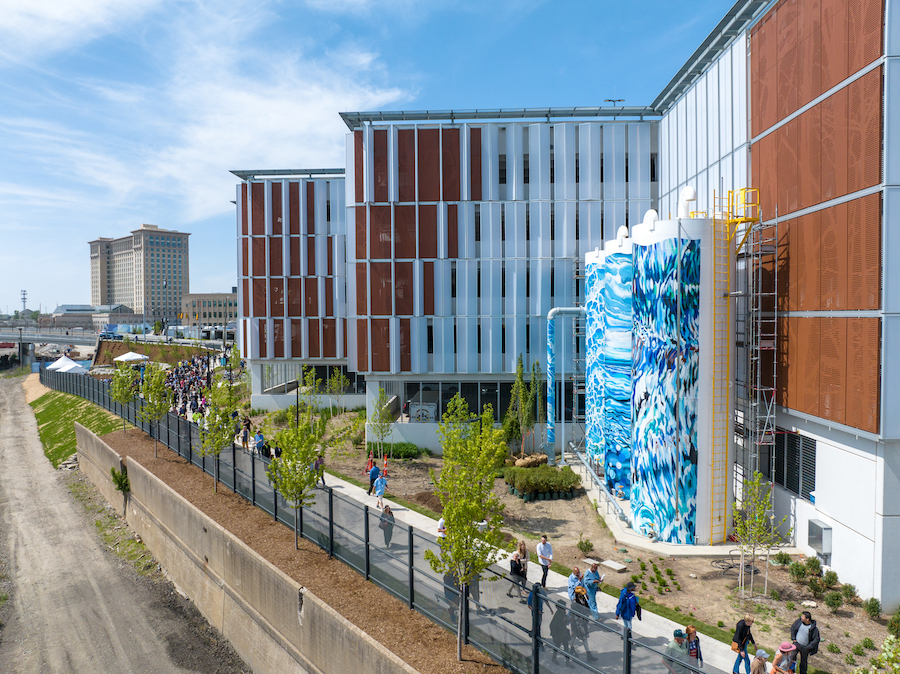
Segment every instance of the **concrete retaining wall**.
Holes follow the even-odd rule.
[[[111,477],[110,469],[114,468],[118,471],[122,470],[123,464],[121,457],[88,429],[75,422],[76,441],[78,450],[77,455],[80,470],[95,484],[106,499],[119,514],[123,512],[125,495],[116,489]]]
[[[197,509],[137,462],[129,462],[128,469],[131,491],[128,503],[127,519],[181,591],[190,597],[209,622],[222,632],[245,662],[258,674],[289,672],[316,674],[363,672],[378,674],[417,674],[415,670]],[[110,491],[121,496],[113,487],[108,467],[103,471],[100,462],[119,460],[118,454],[86,429],[77,427],[79,464],[88,467],[86,473],[106,497]]]

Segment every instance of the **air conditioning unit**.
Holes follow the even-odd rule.
[[[832,527],[821,521],[813,519],[808,521],[808,544],[818,555],[822,557],[827,564],[830,558],[832,551]]]

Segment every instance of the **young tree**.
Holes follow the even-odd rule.
[[[441,574],[451,574],[461,589],[457,631],[457,657],[461,662],[463,637],[461,616],[464,609],[464,596],[470,583],[479,579],[482,572],[497,560],[500,554],[498,548],[502,541],[501,527],[503,506],[493,492],[494,475],[498,461],[502,461],[506,453],[502,430],[494,428],[493,409],[486,404],[478,425],[474,424],[465,400],[457,393],[449,404],[438,431],[443,451],[444,464],[439,476],[430,471],[442,504],[446,535],[439,539],[440,556],[427,549],[425,556],[434,571]]]
[[[134,400],[136,396],[135,383],[135,374],[130,365],[123,363],[118,363],[114,372],[112,383],[110,387],[110,397],[124,407]],[[126,430],[126,423],[125,416],[123,413],[123,435]]]
[[[739,509],[737,501],[733,505],[734,530],[733,534],[741,551],[740,586],[743,593],[746,581],[744,576],[745,556],[749,558],[746,562],[752,565],[764,550],[767,556],[770,549],[781,544],[784,540],[777,529],[786,522],[786,516],[776,526],[772,512],[772,494],[762,475],[758,472],[754,472],[750,479],[745,481],[743,487],[743,499]],[[753,597],[754,574],[750,573],[750,596]],[[767,590],[768,562],[767,565],[765,592]],[[791,536],[792,530],[788,532],[787,537]]]
[[[231,446],[237,433],[236,420],[236,413],[239,401],[233,381],[232,372],[240,366],[240,356],[236,345],[230,352],[226,367],[215,375],[209,394],[209,413],[205,421],[199,428],[200,446],[198,452],[203,456],[215,456],[214,492],[217,492],[219,463],[218,458],[223,448]]]
[[[384,389],[380,387],[377,398],[374,404],[372,413],[369,419],[369,427],[378,442],[379,455],[379,459],[383,459],[384,454],[383,449],[384,440],[392,431],[394,418],[390,410],[389,401],[386,393]]]
[[[155,435],[155,456],[157,455],[159,428],[159,420],[165,416],[173,405],[173,393],[166,385],[166,370],[156,363],[149,363],[145,368],[143,382],[141,386],[141,392],[143,399],[143,405],[138,413],[141,420],[148,422],[157,422],[157,431]]]
[[[343,374],[339,367],[334,367],[332,374],[326,384],[326,392],[336,403],[339,413],[343,413],[342,399],[346,393],[346,391],[350,384],[349,378]]]
[[[508,445],[522,446],[524,442],[525,429],[522,424],[522,414],[527,403],[528,390],[524,381],[524,371],[522,354],[518,358],[516,373],[516,378],[511,389],[510,402],[503,421],[504,442]]]
[[[900,639],[890,634],[883,642],[881,653],[871,659],[871,667],[863,666],[853,670],[853,674],[900,674]]]
[[[531,426],[534,426],[535,421],[541,425],[542,437],[542,447],[544,443],[544,439],[546,418],[546,407],[544,397],[544,379],[539,360],[535,359],[532,365],[531,381],[529,389],[530,407],[532,418]],[[534,437],[532,434],[532,451],[534,451]]]

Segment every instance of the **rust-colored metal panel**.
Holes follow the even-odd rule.
[[[852,74],[863,68],[881,56],[883,52],[884,9],[882,0],[848,0],[848,71]]]
[[[253,295],[253,311],[252,315],[256,317],[263,317],[267,315],[267,303],[266,278],[252,279]]]
[[[820,246],[821,254],[819,263],[820,289],[820,309],[828,311],[846,308],[845,301],[847,270],[847,208],[845,203],[841,205],[824,209],[818,212],[820,219]]]
[[[819,400],[819,409],[818,416],[840,423],[845,422],[847,362],[846,348],[847,344],[847,318],[818,318],[820,326]]]
[[[795,118],[775,131],[777,147],[777,203],[779,215],[785,215],[799,209],[800,200],[799,195],[799,177],[800,147],[799,118]]]
[[[355,202],[358,204],[364,203],[364,139],[362,130],[356,130],[354,133],[354,170]]]
[[[826,91],[848,77],[847,15],[847,6],[843,4],[834,8],[823,6],[822,19],[822,35],[821,40],[822,50],[820,58],[821,66],[821,90]]]
[[[802,0],[799,7],[799,17],[798,21],[799,31],[799,36],[801,40],[808,38],[816,33],[820,33],[821,25],[821,0]]]
[[[330,277],[324,278],[325,292],[325,307],[324,316],[335,316],[333,293],[334,279]]]
[[[880,308],[881,282],[881,194],[877,193],[847,203],[848,234],[847,239],[848,278],[849,310],[876,310]]]
[[[267,347],[267,336],[266,319],[259,319],[258,322],[259,346],[259,358],[269,358]]]
[[[447,226],[448,230],[448,258],[458,258],[458,206],[452,203],[448,208]]]
[[[306,239],[307,267],[307,275],[315,275],[316,273],[315,236],[307,236]]]
[[[290,267],[290,276],[299,276],[301,268],[300,262],[301,258],[301,245],[302,237],[298,236],[291,236],[289,243]]]
[[[852,317],[845,319],[847,323],[847,405],[845,424],[873,433],[879,432],[880,407],[879,403],[880,381],[880,333],[881,319],[876,317],[857,318]]]
[[[460,144],[458,128],[445,128],[441,130],[442,152],[442,165],[443,201],[458,201],[460,197],[460,183],[461,179],[460,164]]]
[[[777,53],[779,61],[790,51],[794,49],[799,41],[799,32],[800,0],[781,0],[777,6]]]
[[[348,325],[347,320],[348,319],[342,318],[338,319],[342,328],[341,335],[342,333],[342,349],[338,357],[345,358],[349,357],[348,356],[347,339],[347,329]]]
[[[473,201],[481,201],[482,197],[482,165],[481,156],[482,148],[481,127],[470,128],[470,200]]]
[[[409,316],[414,313],[413,306],[413,262],[395,262],[395,269],[396,280],[395,287],[395,314],[399,316]]]
[[[357,319],[357,372],[369,372],[368,352],[369,340],[368,319]]]
[[[283,263],[282,237],[278,236],[269,238],[269,276],[283,276]]]
[[[305,292],[304,290],[304,317],[315,317],[319,316],[318,295],[318,279],[315,277],[308,277],[304,279]]]
[[[392,257],[391,212],[391,206],[370,206],[370,246],[369,253],[371,259],[389,259]]]
[[[777,335],[776,372],[777,376],[776,385],[776,400],[779,405],[790,408],[792,401],[789,394],[789,385],[792,381],[792,373],[789,365],[790,361],[790,321],[795,320],[782,316],[778,318]]]
[[[282,211],[282,187],[281,183],[273,182],[271,187],[272,191],[272,233],[278,235],[282,233],[283,216]]]
[[[777,62],[777,44],[776,40],[777,18],[777,12],[771,11],[764,16],[753,30],[752,37],[753,45],[758,53],[758,68],[760,74],[775,66]]]
[[[242,320],[241,323],[243,340],[242,338],[242,350],[241,355],[246,358],[249,357],[249,347],[247,335],[247,320]]]
[[[783,222],[788,243],[787,258],[787,264],[782,266],[779,270],[779,285],[785,285],[788,296],[787,311],[799,311],[800,283],[799,279],[802,272],[803,262],[801,239],[801,226],[798,218]],[[778,229],[781,230],[781,222]],[[787,273],[783,274],[786,269]]]
[[[799,77],[799,45],[794,45],[794,47],[783,54],[779,54],[778,67],[778,79],[776,109],[777,120],[781,120],[798,109],[799,105],[799,94],[798,87]]]
[[[374,202],[389,202],[388,172],[388,134],[387,130],[381,129],[375,129],[373,135],[374,195]]]
[[[776,289],[774,285],[776,261],[765,255],[759,263],[758,269],[760,274],[760,288],[762,293],[769,293],[770,295],[761,297],[760,300],[760,309],[764,312],[774,312],[776,309],[776,298],[771,295]],[[762,236],[770,239],[775,237],[774,228],[770,227],[764,230]],[[777,262],[780,267],[782,262],[781,255],[782,251],[778,251]]]
[[[287,279],[287,316],[292,317],[303,317],[304,298],[303,294],[302,279],[298,277],[292,277]]]
[[[304,233],[311,234],[315,234],[315,185],[313,181],[306,181],[305,185],[306,193],[306,227]]]
[[[375,372],[390,372],[390,321],[387,319],[374,319],[371,321],[372,335],[372,370]]]
[[[326,319],[322,319],[322,345],[323,357],[328,358],[333,358],[337,357],[337,340],[336,319]]]
[[[290,321],[291,341],[291,350],[293,358],[300,358],[302,353],[302,319],[295,319]]]
[[[802,107],[817,97],[822,93],[821,80],[821,31],[817,30],[816,32],[806,37],[801,41],[799,51],[799,62],[798,71],[801,77],[798,93],[798,106]]]
[[[831,19],[842,10],[846,8],[847,0],[820,0],[821,6],[821,19],[823,22]]]
[[[821,202],[821,127],[820,123],[821,113],[821,106],[816,106],[799,116],[800,148],[799,179],[800,201],[800,208],[807,208]]]
[[[825,201],[847,194],[847,134],[848,90],[843,88],[823,101],[817,106],[820,110],[821,146],[821,199]]]
[[[276,317],[283,317],[285,308],[284,301],[284,279],[278,279],[272,278],[269,284],[269,315]]]
[[[328,235],[326,242],[327,261],[326,266],[326,272],[328,276],[334,276],[334,237]]]
[[[364,206],[356,206],[355,231],[355,250],[356,260],[367,260],[366,235],[368,228],[367,208]]]
[[[357,300],[356,313],[360,316],[367,316],[369,312],[367,300],[368,288],[368,275],[366,262],[363,262],[355,265],[356,273],[356,296]]]
[[[791,402],[791,409],[801,410],[803,406],[802,399],[803,372],[800,361],[800,353],[803,348],[800,343],[800,323],[803,319],[796,317],[789,317],[788,322],[788,384],[789,398]],[[816,360],[816,372],[819,364]]]
[[[251,183],[251,231],[253,235],[265,235],[265,185],[262,183]]]
[[[437,207],[434,205],[421,205],[418,207],[419,225],[419,258],[437,258]]]
[[[777,131],[766,136],[752,146],[752,160],[753,170],[758,172],[758,181],[753,184],[760,188],[760,200],[765,213],[765,217],[770,218],[774,215],[774,210],[777,203],[777,175],[778,171],[777,142]]]
[[[251,274],[249,264],[249,238],[241,238],[241,269],[240,274],[243,276],[250,276]]]
[[[252,276],[266,276],[267,271],[266,262],[266,242],[265,238],[252,238]]]
[[[415,152],[415,131],[411,129],[400,129],[398,133],[398,197],[400,202],[412,202],[416,200],[416,175]]]
[[[411,323],[410,319],[400,319],[399,324],[399,337],[400,341],[399,345],[400,357],[400,370],[404,372],[411,372]]]
[[[300,234],[300,194],[299,190],[300,186],[298,182],[290,182],[288,187],[289,215],[289,234]]]
[[[425,262],[423,265],[423,285],[424,315],[434,316],[434,262]]]
[[[441,184],[440,173],[440,134],[439,129],[418,129],[418,180],[419,188],[418,201],[439,201]]]
[[[407,259],[416,257],[416,207],[413,205],[398,205],[394,207],[395,249],[395,257],[399,259]]]
[[[248,192],[246,183],[241,183],[241,234],[245,236],[248,235]]]
[[[854,192],[878,184],[881,180],[881,150],[882,138],[881,121],[882,99],[882,66],[848,85],[848,192]]]
[[[242,300],[243,304],[242,309],[242,319],[252,315],[250,309],[250,283],[249,279],[243,279],[243,287]],[[244,343],[246,344],[246,338]]]
[[[791,220],[779,221],[778,232],[777,254],[778,274],[778,285],[777,310],[782,313],[791,310],[792,276],[793,271],[792,266],[791,231]]]
[[[760,90],[758,68],[754,62],[757,60],[755,51],[751,51],[750,104],[751,137],[754,137],[761,132],[760,101]],[[758,186],[758,183],[753,184]]]
[[[273,321],[273,349],[275,358],[283,358],[285,355],[285,340],[284,319],[277,319]]]
[[[799,377],[797,384],[797,396],[798,410],[819,417],[819,380],[820,358],[820,317],[806,318],[798,317],[796,349],[792,349],[792,356],[797,365],[796,373]]]
[[[759,104],[760,124],[759,133],[773,126],[778,120],[777,94],[778,90],[778,70],[777,65],[761,73],[759,80]]]
[[[391,266],[391,262],[369,262],[371,302],[371,315],[392,315],[392,308],[393,288]]]
[[[798,311],[816,311],[820,309],[820,261],[821,253],[820,220],[819,213],[815,212],[804,216],[795,221],[798,225],[798,239],[801,262],[799,266],[797,277],[798,291]]]
[[[319,332],[320,328],[320,321],[316,318],[312,319],[308,319],[308,324],[309,328],[308,332],[309,338],[308,336],[309,358],[321,358],[320,340],[320,336]]]

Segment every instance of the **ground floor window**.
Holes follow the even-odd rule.
[[[810,500],[810,493],[815,490],[816,447],[816,441],[806,436],[778,429],[776,434],[774,465],[774,481],[789,491],[805,499]],[[772,471],[768,467],[772,464],[761,457],[761,466],[766,465],[766,470],[762,471],[764,475]]]

